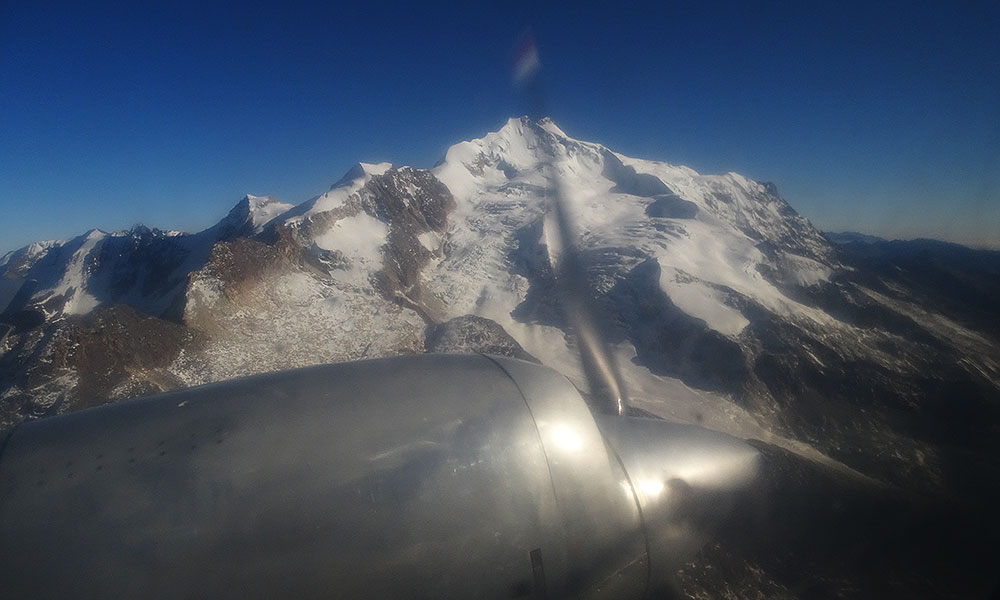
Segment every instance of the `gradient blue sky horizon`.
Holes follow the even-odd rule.
[[[774,184],[793,207],[823,230],[852,230],[894,238],[927,237],[1000,248],[1000,19],[1000,4],[992,3],[711,3],[431,3],[427,6],[373,2],[353,6],[250,2],[239,5],[45,4],[10,0],[0,18],[0,254],[33,241],[71,237],[92,228],[114,231],[140,223],[163,229],[198,230],[217,222],[246,192],[298,203],[324,191],[358,160],[430,168],[450,145],[497,129],[507,118],[529,112],[511,84],[510,63],[513,46],[529,24],[538,38],[550,115],[570,136],[601,143],[622,154],[687,165],[702,173],[738,172]]]

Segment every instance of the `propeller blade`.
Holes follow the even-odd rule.
[[[553,164],[548,164],[553,183],[549,209],[554,217],[555,232],[561,251],[554,263],[559,300],[567,320],[576,336],[580,359],[591,394],[596,399],[601,412],[624,417],[628,412],[628,402],[622,376],[601,328],[597,308],[593,300],[579,252],[574,242],[574,231],[568,211],[564,188],[560,183],[558,171]]]
[[[568,323],[576,335],[580,359],[592,398],[598,410],[608,414],[623,416],[628,414],[628,403],[622,376],[601,328],[598,311],[594,305],[584,269],[574,242],[575,234],[567,206],[565,186],[561,185],[559,172],[553,156],[541,167],[550,177],[548,210],[554,218],[549,220],[554,226],[554,232],[562,252],[556,261],[550,248],[550,261],[555,271],[558,297]],[[541,76],[542,67],[533,33],[529,28],[515,47],[513,66],[514,81],[526,98],[531,108],[531,117],[537,119],[546,115],[546,105]]]

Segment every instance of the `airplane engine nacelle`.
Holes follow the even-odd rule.
[[[638,488],[625,469],[635,464],[645,482],[664,477],[668,488],[685,476],[674,466],[706,467],[695,459],[659,469],[656,456],[671,456],[652,433],[659,425],[637,425],[642,434],[630,437],[628,419],[601,428],[575,388],[554,370],[517,360],[480,356],[425,355],[314,367],[198,387],[23,424],[12,432],[0,452],[0,584],[5,598],[255,598],[404,597],[451,598],[581,597],[642,598],[659,577],[650,570],[672,568],[673,562],[656,560],[664,545],[682,548],[689,535],[657,490]],[[712,446],[711,461],[742,465],[713,483],[727,489],[744,484],[755,468],[755,451],[733,438],[698,429],[699,444]],[[667,447],[685,449],[683,433]]]

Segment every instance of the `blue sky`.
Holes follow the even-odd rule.
[[[511,49],[529,24],[538,40],[551,116],[570,136],[602,143],[626,155],[684,164],[704,173],[738,172],[776,185],[792,206],[824,230],[850,229],[893,237],[932,237],[1000,248],[1000,7],[997,2],[801,3],[519,3],[408,3],[238,4],[44,3],[10,0],[0,12],[0,253],[36,240],[69,237],[94,227],[114,231],[140,222],[165,229],[198,230],[216,222],[247,192],[297,203],[321,193],[357,160],[431,167],[452,143],[480,136],[528,110],[510,84]]]

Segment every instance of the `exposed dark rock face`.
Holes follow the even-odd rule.
[[[213,332],[218,330],[220,319],[235,305],[239,305],[243,295],[254,288],[270,274],[283,269],[288,269],[302,259],[299,249],[280,243],[269,245],[249,238],[236,238],[231,241],[222,241],[215,244],[208,260],[200,270],[191,273],[181,309],[181,321],[199,331]],[[211,289],[211,296],[221,295],[221,302],[207,302],[205,298],[206,288]]]
[[[163,304],[161,299],[181,292],[188,276],[182,266],[196,250],[191,247],[186,247],[174,236],[169,236],[160,231],[150,229],[140,225],[135,227],[125,236],[107,238],[101,246],[100,252],[92,267],[94,273],[95,289],[106,290],[106,296],[97,297],[99,302],[106,305],[125,303],[159,308]]]
[[[69,412],[118,400],[170,390],[183,385],[166,368],[184,347],[195,348],[198,342],[197,333],[184,326],[140,313],[129,307],[120,305],[94,311],[86,316],[68,318],[11,334],[2,342],[7,350],[0,356],[0,371],[7,375],[0,379],[0,427],[8,427],[22,420]]]
[[[127,304],[142,312],[160,317],[178,294],[182,294],[190,268],[197,267],[206,257],[212,241],[207,234],[183,236],[139,225],[128,231],[110,235],[94,230],[64,243],[53,245],[41,255],[19,262],[17,266],[23,273],[25,284],[7,307],[7,311],[29,310],[40,311],[48,321],[62,316],[68,305],[86,294],[95,306]],[[65,293],[54,292],[70,270],[76,275],[77,284],[66,289]]]
[[[538,363],[539,361],[526,352],[500,325],[491,320],[472,315],[465,315],[442,323],[428,326],[425,345],[428,352],[452,353],[480,353],[511,357]]]
[[[448,213],[455,208],[455,201],[448,189],[429,172],[403,167],[372,178],[359,193],[360,205],[364,211],[389,225],[389,243],[383,247],[383,268],[377,275],[378,287],[386,297],[418,312],[431,322],[433,309],[428,308],[419,285],[421,272],[435,254],[435,250],[427,248],[421,240],[421,234],[442,234],[446,231]]]
[[[181,381],[163,369],[171,363],[183,347],[191,348],[197,341],[196,333],[184,326],[142,314],[126,306],[119,305],[87,315],[74,324],[74,336],[78,345],[73,352],[72,359],[81,377],[75,402],[66,406],[66,411],[116,400],[166,391],[178,387]]]
[[[270,271],[288,266],[287,255],[283,253],[278,245],[272,246],[248,238],[237,238],[230,242],[220,242],[214,246],[209,260],[203,268],[227,284],[225,294],[230,295],[239,293],[241,286],[248,285],[263,278]]]
[[[361,193],[361,206],[370,214],[399,228],[417,233],[427,231],[443,232],[447,222],[448,213],[455,208],[455,201],[448,189],[429,172],[408,167],[403,167],[398,169],[392,169],[384,175],[375,176],[366,184]]]

